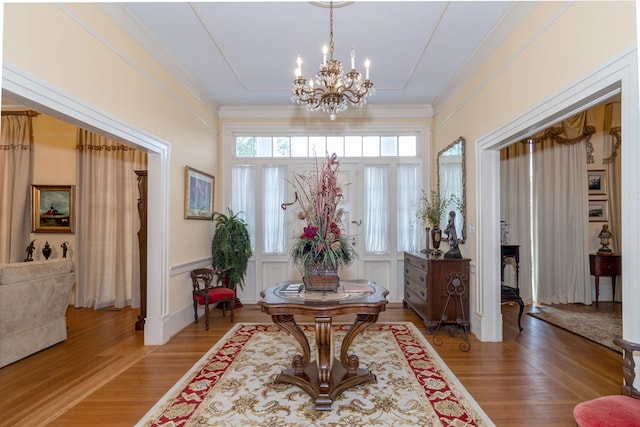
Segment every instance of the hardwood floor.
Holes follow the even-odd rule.
[[[212,311],[210,331],[205,331],[203,323],[189,325],[163,346],[144,347],[142,332],[134,330],[137,310],[94,310],[70,308],[68,312],[69,337],[66,341],[6,367],[0,369],[0,426],[129,426],[135,424],[231,326],[228,316],[223,319],[219,310]],[[622,379],[622,362],[620,354],[526,315],[522,319],[524,332],[519,334],[517,328],[517,306],[503,305],[504,343],[480,343],[472,335],[470,352],[465,353],[458,350],[459,339],[445,337],[443,345],[434,347],[458,378],[497,426],[574,426],[572,411],[576,403],[602,395],[618,393]],[[400,304],[391,304],[380,317],[379,321],[411,321],[424,331],[418,316]],[[236,322],[270,322],[270,318],[252,304],[236,310]],[[620,304],[600,303],[600,309],[619,309]],[[346,316],[337,321],[352,320]]]

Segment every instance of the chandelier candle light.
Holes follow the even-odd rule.
[[[363,81],[360,73],[355,70],[355,50],[351,49],[351,70],[343,75],[343,63],[333,58],[334,49],[333,34],[333,2],[330,2],[330,38],[329,47],[323,45],[323,59],[319,70],[314,79],[306,80],[302,74],[302,59],[298,55],[297,62],[297,67],[295,71],[296,78],[293,84],[291,102],[298,104],[305,104],[308,111],[313,112],[321,110],[329,114],[330,120],[335,120],[337,114],[347,109],[349,105],[362,106],[366,104],[366,98],[373,95],[375,91],[373,83],[369,79],[370,60],[365,60],[365,80]]]

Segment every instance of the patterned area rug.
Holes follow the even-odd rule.
[[[622,316],[620,312],[615,313],[609,312],[577,312],[569,310],[563,310],[555,307],[547,306],[535,306],[541,312],[532,312],[526,313],[531,316],[542,320],[588,339],[618,352],[622,352],[621,348],[613,344],[613,338],[622,336]]]
[[[287,384],[274,384],[274,377],[288,366],[294,355],[301,352],[294,338],[273,325],[238,323],[136,424],[140,426],[170,425],[175,426],[355,426],[490,426],[494,425],[464,388],[413,324],[404,323],[377,323],[354,339],[349,352],[359,355],[361,367],[365,366],[377,375],[377,383],[358,385],[343,392],[333,404],[331,411],[316,411],[310,397],[301,388]],[[340,344],[350,325],[333,324],[335,341]],[[313,325],[301,325],[311,344],[315,343]],[[312,355],[316,351],[312,344]]]

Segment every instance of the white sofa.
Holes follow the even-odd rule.
[[[54,260],[4,264],[0,264],[0,368],[62,341],[66,340],[67,334],[65,313],[69,303],[71,290],[75,282],[74,263],[68,259],[54,259]]]

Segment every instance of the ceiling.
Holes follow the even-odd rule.
[[[307,78],[316,73],[322,58],[322,45],[329,42],[329,9],[321,2],[284,1],[277,2],[177,2],[104,4],[103,8],[153,55],[166,68],[207,104],[217,106],[265,106],[290,105],[290,91],[294,76],[295,60],[299,54],[303,59],[302,72]],[[376,95],[368,100],[370,105],[417,104],[435,105],[455,92],[456,88],[477,68],[520,22],[535,2],[497,1],[359,1],[355,2],[339,2],[334,10],[334,57],[349,66],[351,47],[356,49],[356,69],[364,73],[364,58],[371,59],[371,78],[376,88]]]

